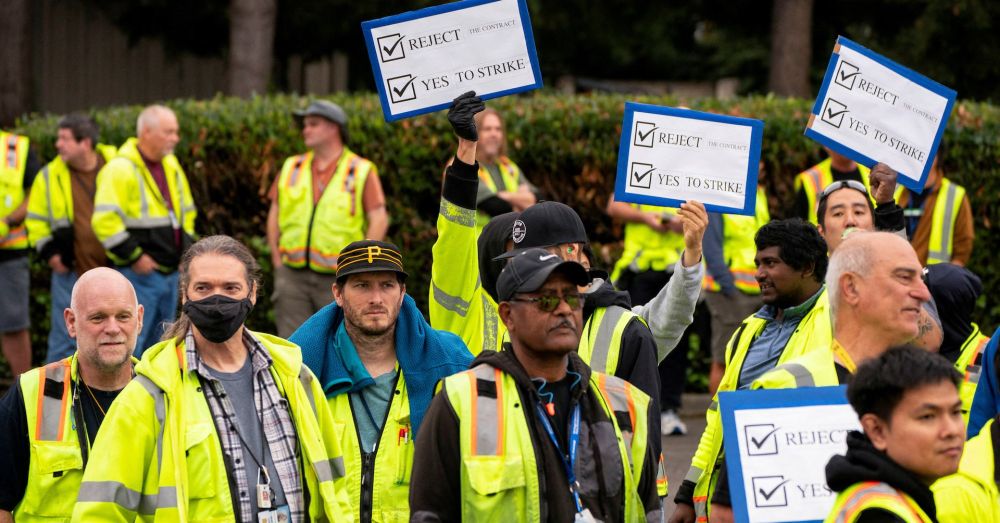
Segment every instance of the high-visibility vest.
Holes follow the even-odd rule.
[[[61,157],[57,156],[40,171],[33,182],[27,210],[26,224],[30,243],[39,253],[63,230],[72,230],[74,218],[72,184],[70,170]],[[118,151],[115,147],[98,143],[94,150],[107,161],[114,158]]]
[[[621,257],[614,267],[611,277],[611,281],[617,281],[623,271],[628,270],[638,273],[650,270],[661,271],[673,266],[680,258],[684,250],[684,239],[682,234],[669,231],[662,233],[656,231],[644,223],[634,222],[627,222],[624,228],[624,249]],[[673,209],[649,205],[629,204],[643,212],[652,212],[661,213],[665,222],[677,214],[677,209]]]
[[[944,263],[950,263],[952,259],[954,234],[959,212],[966,193],[965,188],[953,182],[944,176],[938,190],[932,217],[928,251],[927,264]],[[923,209],[904,209],[904,215],[910,217],[912,212],[923,214]],[[897,202],[902,202],[903,188],[898,187],[896,191]]]
[[[996,419],[990,419],[976,436],[970,439],[965,445],[957,473],[940,479],[931,486],[934,495],[938,521],[942,523],[1000,523],[1000,490],[996,481],[995,454],[998,441],[994,439]]]
[[[745,294],[752,295],[760,295],[759,285],[755,277],[756,271],[755,258],[756,254],[755,235],[759,229],[770,221],[770,217],[766,195],[761,187],[758,186],[754,216],[746,216],[730,214],[723,214],[723,253],[733,277],[736,288]],[[703,282],[703,288],[711,292],[719,292],[722,288],[706,270]]]
[[[314,152],[310,152],[289,158],[285,161],[278,180],[278,193],[279,249],[283,263],[292,268],[308,268],[317,272],[329,274],[336,273],[338,253],[347,245],[365,238],[367,220],[363,204],[364,190],[367,177],[377,171],[372,163],[344,147],[332,177],[318,202],[314,205],[312,166]]]
[[[892,514],[907,523],[929,523],[933,521],[909,495],[882,482],[869,481],[855,484],[841,492],[837,497],[829,516],[825,519],[825,523],[853,523],[860,517],[863,511],[870,509],[879,509]]]
[[[506,156],[500,156],[495,163],[500,172],[503,184],[502,188],[497,187],[489,171],[485,166],[481,164],[478,173],[480,184],[484,184],[490,191],[494,195],[501,191],[511,192],[515,192],[519,189],[522,172],[518,166]],[[477,214],[477,227],[481,229],[490,221],[491,217],[489,214],[479,211]]]
[[[958,358],[955,363],[955,368],[964,376],[959,388],[959,394],[962,401],[962,410],[965,423],[968,424],[972,404],[982,370],[983,351],[990,338],[982,334],[977,324],[972,323],[973,330],[963,344]]]
[[[749,348],[760,334],[769,321],[752,315],[745,319],[728,342],[726,350],[726,369],[715,396],[706,413],[706,426],[685,479],[695,483],[693,498],[696,516],[700,521],[707,521],[710,503],[721,470],[723,439],[721,414],[718,408],[718,393],[737,390],[740,376]],[[818,346],[829,347],[832,339],[832,329],[830,321],[828,295],[824,289],[809,312],[804,316],[787,342],[777,363],[778,367],[808,353]]]
[[[187,369],[184,339],[170,339],[148,348],[136,368],[137,376],[121,393],[108,413],[92,452],[93,457],[84,475],[73,516],[76,521],[234,521],[235,517],[226,465],[214,420],[197,374]],[[302,482],[308,502],[306,510],[311,521],[351,521],[346,494],[334,481],[344,476],[344,465],[329,409],[319,382],[302,362],[299,346],[277,337],[260,333],[251,333],[267,349],[273,363],[269,369],[284,399],[296,430]],[[123,449],[128,449],[128,459],[121,459]]]
[[[0,159],[0,249],[15,250],[28,248],[27,230],[23,223],[10,229],[2,220],[20,206],[26,196],[23,186],[29,148],[29,138],[6,132],[0,132],[0,145],[3,155]]]
[[[527,416],[534,416],[534,410],[520,407],[520,397],[515,380],[502,371],[486,364],[480,364],[470,370],[445,378],[444,383],[448,398],[459,420],[461,445],[461,500],[463,521],[505,521],[540,522],[541,497],[534,445]],[[644,507],[637,490],[646,454],[648,397],[626,381],[594,371],[589,384],[590,389],[599,399],[606,415],[614,426],[622,466],[625,498],[625,521],[645,521]],[[594,481],[593,477],[583,475],[577,481]],[[483,393],[487,389],[496,393]]]
[[[366,495],[370,497],[368,512],[373,523],[409,522],[409,488],[414,448],[414,442],[410,418],[410,407],[404,378],[400,369],[375,452],[372,477],[363,478],[362,473],[365,466],[359,435],[349,394],[344,393],[328,399],[330,409],[338,441],[343,454],[346,474],[338,482],[340,488],[346,490],[355,519],[361,514]]]
[[[179,263],[181,253],[192,241],[197,213],[187,178],[176,157],[172,153],[161,160],[168,188],[169,195],[162,195],[157,184],[142,158],[135,138],[130,138],[118,149],[118,155],[107,163],[98,174],[96,184],[95,207],[91,222],[94,232],[115,264],[126,265],[133,263],[144,253],[150,255],[164,271],[172,272]],[[177,246],[175,236],[179,232],[182,244]],[[169,207],[166,198],[171,199]]]
[[[798,174],[794,180],[794,191],[803,190],[807,198],[809,209],[808,221],[818,225],[817,208],[822,191],[834,181],[831,169],[832,160],[829,157],[805,171]],[[871,194],[869,177],[870,169],[862,165],[856,164],[861,175],[862,183]]]

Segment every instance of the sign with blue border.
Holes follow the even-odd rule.
[[[833,455],[846,453],[846,436],[849,431],[861,429],[857,415],[846,401],[846,386],[724,392],[719,394],[731,502],[736,521],[773,522],[822,522],[832,509],[836,496],[826,485],[825,466]]]
[[[707,113],[691,110],[627,102],[625,107],[614,196],[616,201],[653,205],[663,207],[678,207],[687,200],[701,201],[709,212],[751,215],[755,213],[757,180],[764,123],[758,120]]]
[[[805,135],[839,153],[869,167],[879,162],[886,164],[898,172],[898,182],[913,191],[922,192],[957,95],[955,91],[840,36],[836,44],[805,130]]]
[[[464,0],[364,22],[362,28],[385,119],[392,121],[449,108],[452,100],[462,93],[474,91],[485,100],[542,87],[542,80],[526,0]]]

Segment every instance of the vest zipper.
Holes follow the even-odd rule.
[[[392,388],[393,392],[384,414],[380,431],[375,441],[374,449],[370,452],[366,452],[363,446],[355,412],[353,402],[348,398],[362,461],[362,468],[360,498],[361,509],[360,518],[360,523],[371,523],[373,508],[374,467],[383,432],[396,396],[395,392],[398,382],[400,372],[396,372]]]

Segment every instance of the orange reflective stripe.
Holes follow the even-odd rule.
[[[309,153],[303,154],[296,157],[296,162],[289,177],[288,176],[286,187],[291,187],[297,184],[298,178],[301,171],[301,168],[305,161]]]
[[[636,425],[636,416],[634,400],[630,389],[631,385],[628,381],[621,380],[623,387],[625,397],[629,416],[632,428],[632,432],[634,433]],[[601,372],[598,376],[598,386],[605,397],[610,401],[614,396],[609,393],[607,389],[607,375]],[[612,410],[614,410],[614,405],[612,405]]]
[[[503,455],[504,451],[504,442],[505,438],[504,427],[504,406],[503,399],[502,376],[502,371],[498,368],[494,368],[497,399],[497,438],[496,455]]]
[[[45,366],[39,374],[39,385],[37,397],[35,440],[58,441],[63,441],[65,429],[65,419],[70,406],[71,398],[70,392],[71,378],[71,362],[69,358]],[[60,375],[63,389],[59,409],[60,413],[58,419],[54,420],[50,417],[46,418],[46,403],[51,404],[51,399],[45,395],[46,379],[58,380],[50,377],[50,371]],[[50,425],[55,422],[55,432],[51,427],[46,431],[46,424]]]
[[[8,167],[15,170],[19,164],[18,147],[18,136],[13,134],[8,134],[7,154],[5,155],[8,160]]]
[[[973,368],[979,366],[979,361],[981,354],[981,352],[990,340],[990,338],[983,338],[974,351],[965,370],[965,381],[971,381],[971,373]]]

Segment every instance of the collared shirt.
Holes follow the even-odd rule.
[[[754,316],[768,321],[757,338],[749,346],[738,381],[738,390],[745,390],[758,378],[775,367],[789,340],[801,321],[812,309],[825,287],[821,286],[819,290],[802,304],[784,309],[781,315],[781,320],[777,319],[779,310],[774,305],[764,305]]]
[[[252,363],[254,378],[254,396],[266,440],[292,515],[292,521],[305,521],[305,504],[299,462],[297,432],[289,411],[287,400],[283,398],[269,369],[273,362],[267,350],[248,330],[243,329],[243,341],[248,350]],[[203,383],[203,390],[214,420],[223,452],[227,459],[227,470],[230,476],[230,484],[234,487],[233,498],[239,501],[239,517],[241,521],[257,523],[257,515],[253,514],[249,496],[256,496],[256,480],[248,477],[245,461],[235,459],[242,456],[242,445],[239,435],[229,420],[237,418],[232,405],[225,393],[222,384],[214,377],[196,349],[193,331],[189,329],[185,341],[188,371],[195,372]]]

